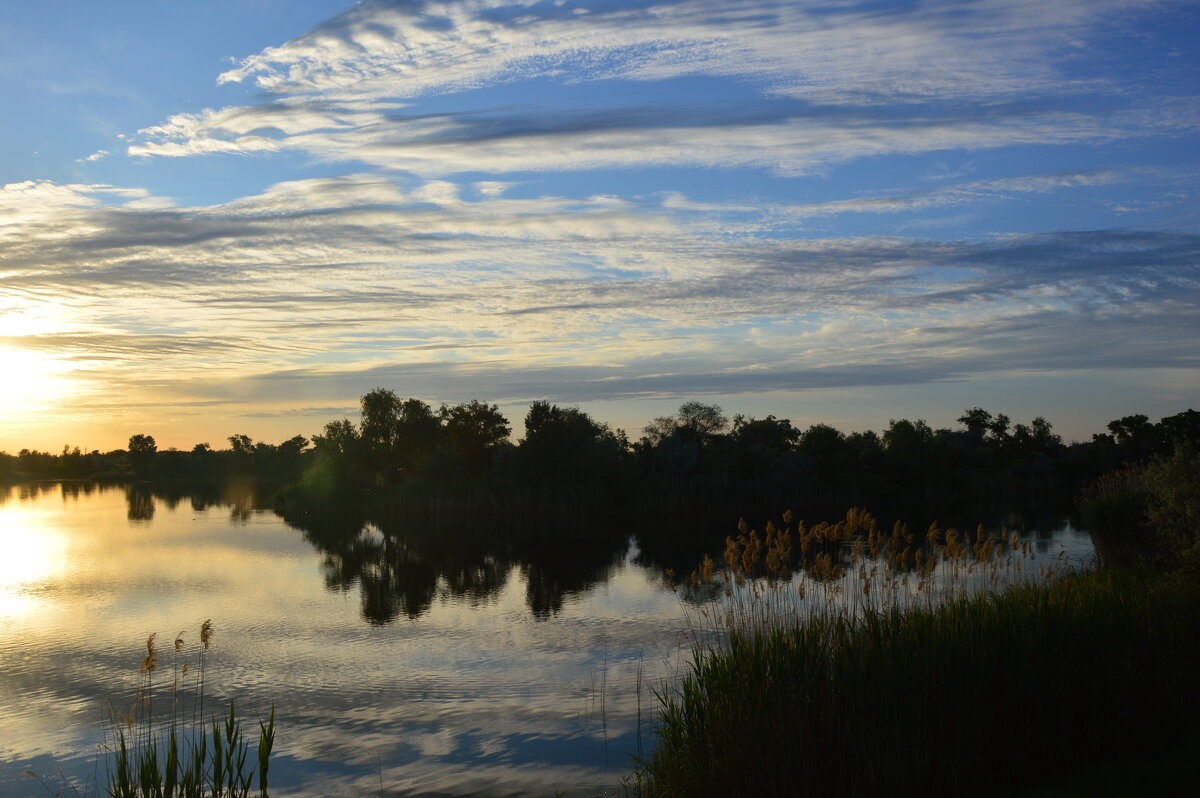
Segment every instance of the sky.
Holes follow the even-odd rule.
[[[525,407],[536,399],[577,406],[631,433],[690,399],[720,404],[727,412],[877,431],[902,416],[949,427],[973,405],[1025,421],[1042,414],[1068,440],[1082,440],[1130,412],[1160,418],[1200,404],[1200,5],[1168,0],[933,0],[912,2],[683,0],[429,0],[50,1],[6,5],[0,30],[0,449],[118,448],[137,432],[179,449],[241,433],[273,443],[357,414],[358,397],[377,386],[437,403],[499,402],[520,438]]]

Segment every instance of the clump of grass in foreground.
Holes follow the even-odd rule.
[[[109,794],[117,798],[247,798],[253,793],[268,798],[268,768],[275,735],[274,708],[266,721],[260,721],[255,760],[247,767],[248,747],[232,702],[226,716],[204,721],[205,665],[214,627],[208,620],[201,627],[197,667],[189,686],[190,662],[179,663],[184,649],[183,632],[175,638],[172,683],[163,699],[170,701],[165,721],[155,730],[154,689],[159,657],[154,634],[146,640],[147,653],[139,668],[141,680],[131,709],[125,714],[110,713],[115,741],[108,762]]]
[[[1052,784],[1067,774],[1115,757],[1132,756],[1194,728],[1200,704],[1192,683],[1200,667],[1200,608],[1196,584],[1143,573],[1105,570],[1024,584],[999,593],[958,596],[941,604],[833,605],[798,615],[741,611],[725,636],[698,648],[678,688],[662,692],[657,748],[637,764],[629,786],[637,795],[781,795],[836,796],[1010,794],[1013,789]]]

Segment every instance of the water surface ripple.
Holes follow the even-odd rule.
[[[278,728],[272,770],[273,796],[329,796],[373,794],[408,795],[549,796],[613,793],[639,745],[649,743],[654,687],[678,671],[683,654],[676,641],[685,621],[679,597],[664,585],[658,566],[644,565],[633,539],[598,545],[585,557],[544,547],[488,547],[429,534],[404,541],[373,528],[345,536],[292,529],[275,515],[246,507],[148,496],[120,487],[54,485],[0,490],[0,796],[45,794],[23,771],[34,770],[59,787],[65,780],[96,795],[103,794],[107,710],[123,711],[132,702],[148,634],[157,633],[160,652],[155,684],[159,709],[165,709],[172,675],[186,661],[195,669],[200,625],[211,617],[217,631],[206,661],[207,708],[216,710],[236,699],[239,715],[251,721],[276,707]],[[1066,528],[1040,542],[1051,555],[1091,556],[1087,537]],[[182,629],[185,646],[177,658],[170,643]]]

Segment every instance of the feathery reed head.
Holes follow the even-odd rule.
[[[139,667],[139,672],[150,673],[156,670],[157,666],[156,633],[152,633],[146,640],[147,655],[143,659]]]
[[[207,619],[201,626],[200,639],[204,649],[209,649],[211,640],[213,633],[213,625],[211,619]]]

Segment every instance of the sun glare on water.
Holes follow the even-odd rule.
[[[60,535],[50,530],[40,528],[37,517],[19,508],[0,508],[0,619],[14,619],[35,611],[42,603],[35,594],[39,585],[52,576],[60,566],[66,545]]]

